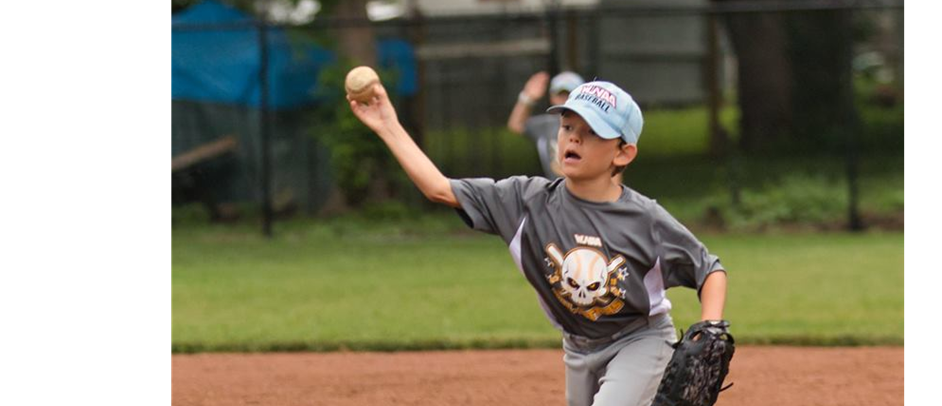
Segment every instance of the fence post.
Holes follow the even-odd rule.
[[[267,27],[265,21],[260,21],[257,26],[259,32],[260,62],[259,72],[260,92],[260,108],[261,118],[260,122],[261,152],[261,180],[263,215],[263,232],[266,237],[272,237],[272,220],[273,220],[270,188],[271,190],[270,139],[269,116],[269,102],[268,98],[269,88],[268,77],[269,53],[267,37]]]

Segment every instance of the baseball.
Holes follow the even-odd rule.
[[[353,69],[347,74],[345,82],[345,90],[351,99],[361,103],[366,103],[370,101],[373,96],[373,89],[375,84],[379,82],[379,78],[376,72],[371,68],[367,66],[360,66]]]

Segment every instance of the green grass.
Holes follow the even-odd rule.
[[[760,343],[827,344],[903,344],[903,236],[898,233],[858,235],[844,234],[826,234],[714,236],[704,238],[705,243],[722,258],[724,265],[730,269],[730,281],[727,317],[732,320],[740,341]],[[698,316],[695,293],[683,290],[670,290],[668,296],[675,300],[675,316],[684,326]]]
[[[329,348],[333,346],[382,345],[385,341],[397,346],[436,341],[457,342],[478,339],[539,339],[547,336],[538,314],[533,314],[532,295],[511,267],[496,238],[452,236],[446,238],[410,236],[394,228],[370,234],[350,234],[333,227],[313,227],[288,233],[269,243],[254,235],[255,230],[235,231],[230,230],[174,232],[173,278],[174,344],[182,346],[257,348],[303,343]],[[508,305],[517,310],[504,311]]]
[[[704,107],[689,107],[680,109],[652,109],[644,112],[644,125],[641,137],[638,144],[639,150],[639,156],[654,157],[704,155],[709,151],[709,110]],[[719,119],[722,126],[731,132],[731,137],[735,137],[739,112],[738,108],[727,106],[719,111]]]
[[[254,225],[216,226],[195,225],[190,221],[176,222],[173,229],[172,256],[173,352],[360,349],[385,350],[446,348],[557,347],[560,339],[540,310],[531,289],[515,268],[503,243],[496,237],[468,232],[456,217],[447,213],[398,222],[357,219],[279,223],[274,240],[266,241]],[[730,269],[730,291],[726,313],[740,342],[808,344],[903,344],[903,238],[901,233],[853,235],[831,234],[700,236]],[[671,289],[677,327],[690,325],[699,309],[692,289]]]
[[[533,143],[523,136],[515,134],[503,127],[498,128],[471,130],[467,128],[453,128],[447,131],[430,131],[424,135],[423,150],[439,166],[441,171],[453,177],[486,176],[499,178],[524,174],[534,175],[543,173],[540,164],[537,151]]]

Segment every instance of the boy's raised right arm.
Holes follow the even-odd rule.
[[[541,71],[535,74],[530,77],[521,91],[507,122],[508,129],[517,134],[523,134],[525,130],[526,120],[530,117],[532,108],[536,101],[543,97],[546,92],[548,84],[550,80],[549,74]]]
[[[374,88],[374,96],[370,103],[364,104],[348,98],[351,109],[358,119],[374,131],[385,143],[413,182],[429,200],[456,208],[461,207],[452,190],[450,182],[421,150],[401,125],[385,90],[381,84],[376,84]]]

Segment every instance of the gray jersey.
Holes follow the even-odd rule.
[[[524,135],[536,144],[537,149],[540,161],[546,177],[550,179],[555,179],[559,177],[553,170],[553,163],[557,158],[557,136],[560,123],[559,115],[555,114],[543,114],[534,116],[526,120],[524,128]]]
[[[535,289],[541,305],[555,327],[567,333],[594,339],[608,337],[643,325],[648,317],[669,312],[671,305],[665,294],[667,287],[684,286],[699,290],[709,273],[723,270],[718,258],[712,254],[681,224],[654,201],[626,187],[617,202],[602,203],[586,201],[572,195],[565,187],[565,179],[548,180],[541,177],[530,178],[519,176],[496,181],[486,178],[451,180],[451,187],[461,206],[458,213],[474,229],[499,235],[508,245],[515,264]]]

